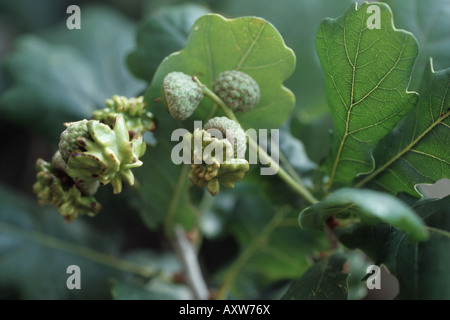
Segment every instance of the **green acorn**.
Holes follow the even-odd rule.
[[[260,90],[257,82],[249,75],[240,71],[232,70],[230,71],[224,71],[218,75],[213,85],[213,92],[223,100],[227,106],[236,112],[245,112],[250,110],[260,101]]]
[[[86,214],[92,217],[100,212],[101,206],[91,194],[87,194],[68,176],[62,171],[56,168],[51,164],[39,158],[36,162],[36,181],[33,186],[33,191],[37,194],[38,200],[40,205],[50,204],[58,207],[58,211],[67,221],[72,221],[81,214]],[[96,191],[96,188],[90,191]]]
[[[234,158],[244,158],[246,150],[246,137],[245,133],[241,127],[237,122],[226,117],[216,117],[209,120],[204,126],[204,130],[212,132],[213,128],[219,130],[224,138],[228,139],[233,147],[234,153]]]
[[[105,101],[107,107],[103,109],[94,111],[93,114],[92,119],[100,121],[112,127],[114,123],[115,119],[118,114],[122,114],[124,117],[126,125],[131,135],[138,134],[143,134],[147,131],[155,131],[156,125],[152,113],[147,111],[143,96],[135,98],[127,98],[123,96],[114,95],[112,98]]]
[[[249,169],[249,163],[244,159],[239,159],[233,158],[233,150],[230,142],[226,139],[217,139],[205,130],[195,129],[193,134],[187,133],[190,135],[192,148],[192,162],[188,177],[193,184],[199,187],[206,187],[209,192],[214,196],[220,191],[220,184],[228,188],[233,188],[235,183],[240,181],[245,176]],[[196,138],[200,140],[201,144],[195,142]]]
[[[165,107],[173,118],[181,120],[185,120],[191,116],[203,98],[204,96],[202,88],[188,75],[181,72],[171,72],[165,76],[161,90],[161,99]]]
[[[134,185],[134,176],[131,169],[143,165],[139,159],[145,152],[146,146],[141,134],[136,134],[130,139],[128,130],[123,115],[117,115],[112,128],[109,126],[96,120],[84,120],[65,124],[67,128],[65,132],[61,135],[60,150],[61,155],[65,160],[65,155],[70,154],[65,164],[67,164],[66,171],[68,175],[78,182],[92,182],[98,180],[101,185],[105,185],[111,182],[115,194],[122,192],[122,179],[126,181],[130,185]],[[85,125],[87,129],[87,135],[84,129]]]

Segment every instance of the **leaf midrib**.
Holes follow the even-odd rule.
[[[334,162],[329,181],[326,188],[329,190],[333,184],[337,171],[338,166],[341,161],[341,157],[343,148],[344,148],[346,139],[350,135],[349,130],[349,125],[352,111],[353,107],[357,105],[363,101],[373,93],[380,85],[392,72],[396,68],[402,57],[406,46],[406,38],[404,38],[403,44],[397,59],[392,67],[378,82],[378,83],[361,98],[355,102],[354,99],[354,94],[356,70],[358,57],[360,50],[360,46],[363,29],[364,19],[361,19],[361,24],[357,46],[355,54],[354,62],[352,63],[349,56],[348,52],[346,34],[346,29],[344,25],[344,45],[346,53],[347,59],[352,68],[352,76],[351,91],[350,104],[348,108],[339,91],[335,85],[335,87],[344,106],[347,110],[347,116],[345,120],[345,131],[340,143],[338,151]],[[327,49],[327,57],[329,62],[328,47]],[[347,24],[348,15],[344,23]],[[324,38],[326,44],[326,37],[324,32]],[[334,84],[334,77],[332,77],[333,82]]]
[[[447,119],[450,115],[450,110],[440,116],[435,122],[434,122],[421,134],[415,139],[406,147],[401,151],[394,156],[387,162],[365,178],[353,186],[356,188],[360,188],[361,187],[384,171],[409,151],[413,151],[413,147],[418,144],[421,140],[439,124],[444,124],[443,121]],[[447,92],[449,87],[447,86]],[[446,95],[445,93],[444,99]]]
[[[329,190],[333,183],[337,170],[338,164],[340,161],[342,150],[344,146],[348,134],[351,111],[354,105],[353,103],[354,95],[355,80],[357,59],[358,59],[360,43],[361,43],[362,27],[360,29],[357,47],[355,54],[354,62],[352,63],[348,52],[346,34],[346,28],[344,25],[344,35],[343,33],[344,41],[344,46],[346,54],[347,59],[352,68],[352,77],[351,90],[350,105],[347,109],[347,107],[339,92],[339,95],[347,110],[347,117],[345,120],[345,131],[340,143],[339,147],[333,166],[332,171],[330,175],[330,179],[327,185],[327,190]],[[347,24],[348,15],[347,14],[346,19],[344,24]],[[327,53],[328,55],[328,48]],[[334,77],[333,80],[334,83]]]

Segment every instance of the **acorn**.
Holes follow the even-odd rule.
[[[204,126],[204,130],[209,131],[214,134],[214,129],[219,130],[221,133],[223,138],[225,138],[230,142],[233,147],[234,153],[234,158],[244,158],[245,156],[247,141],[245,133],[241,127],[239,123],[226,117],[216,117],[209,120]]]
[[[250,110],[260,101],[260,90],[257,82],[249,75],[243,72],[234,70],[221,72],[216,78],[212,88],[214,93],[231,109],[236,112],[245,112]]]
[[[161,100],[164,106],[173,118],[181,120],[184,120],[190,117],[204,97],[203,91],[199,84],[193,80],[191,76],[181,72],[171,72],[165,76],[161,90]]]

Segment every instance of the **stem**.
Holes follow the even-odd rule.
[[[197,77],[193,77],[193,79],[202,89],[205,95],[212,100],[215,104],[219,105],[223,112],[224,112],[225,116],[239,123],[239,122],[234,113],[215,93],[199,81]]]
[[[279,177],[299,195],[306,201],[310,204],[314,204],[319,201],[315,198],[301,181],[297,181],[293,178],[270,157],[250,136],[249,138],[249,147],[258,152],[259,157],[269,163],[277,173]]]
[[[187,238],[184,230],[180,227],[175,227],[175,233],[174,246],[180,258],[185,270],[185,275],[186,275],[188,284],[191,289],[195,300],[207,300],[209,297],[209,291],[206,285],[198,262],[197,255],[193,246],[191,242]]]
[[[336,220],[334,215],[326,219],[324,223],[324,228],[328,241],[330,250],[335,250],[339,247],[339,243],[336,237],[334,232],[334,228],[338,225],[337,220]]]
[[[287,172],[291,175],[296,182],[301,183],[302,183],[302,181],[300,177],[295,170],[291,165],[285,155],[280,151],[279,153],[279,157],[280,161],[284,167],[285,167]]]
[[[249,135],[248,137],[249,143],[249,147],[258,153],[259,157],[272,166],[282,180],[289,186],[299,195],[303,198],[310,204],[318,203],[318,201],[310,192],[302,182],[298,176],[294,179],[282,168],[259,146],[257,142],[253,140]],[[197,82],[202,88],[205,95],[221,108],[226,117],[235,121],[239,124],[239,122],[234,113],[216,94],[200,82],[197,77],[193,77],[193,80]]]

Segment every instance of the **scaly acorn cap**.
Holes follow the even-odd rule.
[[[171,72],[165,76],[161,90],[161,99],[164,106],[173,118],[181,120],[185,120],[191,116],[203,98],[204,94],[202,88],[193,80],[191,76],[181,72]]]
[[[105,103],[107,107],[106,108],[94,111],[92,117],[93,120],[98,120],[112,127],[118,114],[122,114],[124,117],[126,125],[131,135],[138,134],[143,134],[147,131],[153,131],[157,128],[152,113],[146,110],[146,105],[142,96],[135,98],[128,98],[123,96],[115,95],[111,98],[106,100]]]
[[[49,163],[39,158],[36,162],[36,169],[37,173],[36,177],[36,181],[33,185],[33,190],[37,195],[39,204],[43,205],[48,204],[58,207],[58,211],[67,221],[72,221],[81,214],[85,214],[92,216],[98,214],[101,209],[101,206],[92,195],[87,195],[80,189],[78,187],[71,178],[67,176],[60,170],[55,168]]]
[[[217,76],[213,85],[213,92],[223,100],[227,106],[236,112],[245,112],[250,110],[260,101],[260,90],[257,82],[249,75],[240,71],[232,70],[230,71],[224,71]]]
[[[123,115],[117,115],[112,129],[107,125],[96,120],[90,120],[85,123],[88,131],[88,136],[84,135],[77,137],[72,136],[72,134],[62,135],[62,137],[68,137],[70,141],[75,140],[78,147],[71,150],[66,169],[67,174],[76,181],[83,182],[90,182],[98,180],[101,185],[105,185],[111,182],[115,194],[122,192],[122,179],[126,181],[130,185],[134,185],[134,176],[131,169],[143,165],[139,159],[145,152],[146,146],[141,134],[134,134],[131,140]],[[73,132],[71,128],[74,125],[78,125],[78,123],[69,123],[66,130]],[[60,145],[66,145],[63,141]]]
[[[247,141],[245,133],[241,127],[237,122],[226,117],[216,117],[211,119],[204,125],[203,129],[210,132],[214,135],[213,129],[219,130],[222,134],[222,137],[227,139],[233,147],[234,151],[234,158],[244,158],[245,156]]]

